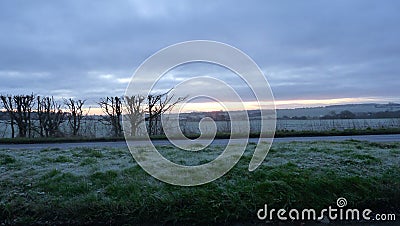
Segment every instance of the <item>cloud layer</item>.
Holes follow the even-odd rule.
[[[196,39],[208,39],[224,42],[240,49],[252,57],[265,73],[277,100],[349,98],[372,98],[377,101],[400,100],[400,44],[400,30],[398,24],[400,20],[400,3],[396,1],[333,1],[182,1],[0,1],[0,94],[31,93],[88,99],[93,103],[101,97],[108,95],[122,95],[133,72],[145,59],[158,50],[174,43]],[[186,78],[186,73],[177,72],[168,74],[163,87]],[[242,84],[229,76],[221,76],[240,89]],[[206,74],[211,70],[192,67],[194,73]]]

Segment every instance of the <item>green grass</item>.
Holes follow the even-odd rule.
[[[97,159],[96,158],[88,157],[89,158],[84,158],[80,163],[79,165],[82,166],[92,165],[97,163]]]
[[[36,164],[57,163],[65,163],[72,162],[72,159],[70,157],[66,156],[57,156],[56,158],[44,157],[40,158],[40,161],[38,162],[36,162]]]
[[[61,149],[59,148],[44,148],[46,149],[42,149],[41,152],[51,152],[58,151]]]
[[[104,157],[103,153],[98,149],[94,149],[85,147],[83,148],[77,148],[73,150],[73,156],[78,157],[89,157],[100,158]]]
[[[0,165],[6,165],[13,164],[17,161],[16,160],[13,156],[6,154],[0,154]]]
[[[337,197],[345,197],[348,201],[348,208],[368,208],[376,212],[399,213],[400,205],[400,143],[374,143],[350,140],[342,142],[295,142],[274,144],[263,164],[254,172],[247,171],[255,144],[249,144],[246,153],[232,170],[218,180],[201,186],[191,187],[173,186],[159,181],[150,176],[131,160],[130,152],[125,149],[102,150],[89,148],[81,148],[70,150],[58,150],[42,152],[15,152],[15,161],[30,163],[22,157],[28,153],[42,157],[54,154],[50,159],[64,159],[60,161],[51,161],[41,168],[29,169],[33,176],[28,176],[27,171],[8,170],[6,178],[3,174],[0,183],[0,223],[35,224],[138,224],[142,223],[159,224],[201,224],[264,223],[257,220],[256,212],[266,204],[271,208],[314,208],[318,210],[330,206],[335,206]],[[167,158],[187,156],[193,158],[169,146],[160,147]],[[221,151],[219,147],[213,147],[206,150],[198,162],[205,161],[216,152]],[[99,169],[81,172],[82,166],[92,166]],[[71,168],[62,168],[65,162],[76,164]],[[11,155],[0,152],[7,160]],[[73,152],[67,160],[62,158]],[[115,153],[119,155],[120,159],[114,159]],[[96,153],[102,153],[99,158]]]
[[[70,157],[66,156],[59,156],[52,161],[56,162],[63,163],[69,162],[72,162],[72,159]]]

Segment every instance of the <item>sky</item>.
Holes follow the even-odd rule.
[[[278,108],[308,107],[335,104],[400,102],[400,25],[400,1],[343,0],[331,1],[179,1],[86,1],[42,1],[0,0],[0,94],[26,94],[51,95],[57,98],[87,99],[88,105],[94,105],[100,98],[111,95],[122,96],[133,74],[143,61],[159,50],[173,44],[190,40],[213,40],[231,45],[241,50],[254,60],[265,75],[271,87]],[[159,87],[168,88],[191,76],[213,75],[234,86],[250,105],[253,99],[245,86],[231,71],[216,65],[194,64],[181,67],[167,73],[159,82]],[[204,102],[192,106],[195,110],[211,107]]]

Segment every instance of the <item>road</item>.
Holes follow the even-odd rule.
[[[47,148],[53,148],[68,149],[78,147],[105,147],[122,148],[127,147],[126,141],[119,141],[117,142],[93,142],[71,143],[55,143],[33,144],[0,144],[0,149],[30,149],[39,150]],[[298,137],[276,138],[275,137],[274,142],[288,142],[297,141],[301,142],[312,141],[342,141],[351,139],[358,140],[376,142],[400,142],[400,134],[394,134],[392,135],[368,135],[346,136],[335,136],[313,137]],[[229,139],[218,139],[213,141],[212,145],[226,145]],[[170,144],[168,140],[156,140],[152,142],[155,145],[166,145]],[[256,138],[250,138],[248,142],[256,142],[259,140]]]

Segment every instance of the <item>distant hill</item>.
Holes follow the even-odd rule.
[[[381,104],[370,103],[368,104],[353,104],[337,105],[333,105],[321,107],[302,108],[288,109],[277,109],[277,118],[290,117],[288,118],[295,117],[299,117],[303,116],[310,117],[319,117],[330,114],[332,112],[339,113],[343,111],[350,111],[354,113],[370,113],[390,111],[400,111],[400,104],[395,103]]]

